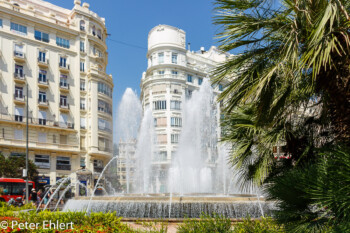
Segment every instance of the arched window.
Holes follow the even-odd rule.
[[[101,29],[98,29],[97,32],[97,37],[102,40],[102,36]]]
[[[92,33],[95,37],[96,33],[96,29],[94,25],[92,28]]]
[[[85,31],[85,22],[86,21],[82,20],[80,22],[80,29],[81,31]]]

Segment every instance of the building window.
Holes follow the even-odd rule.
[[[15,86],[15,98],[18,99],[24,99],[23,91],[23,87]]]
[[[80,29],[81,31],[85,31],[85,21],[84,20],[80,20]]]
[[[171,134],[171,143],[174,144],[178,144],[179,140],[179,134]]]
[[[85,110],[86,108],[86,100],[83,98],[81,98],[80,101],[80,108],[81,110]]]
[[[24,77],[23,66],[19,65],[16,64],[15,67],[15,76],[18,77],[22,77],[23,78]]]
[[[170,104],[171,110],[181,110],[181,101],[171,101],[171,106]]]
[[[166,105],[166,100],[162,100],[158,101],[153,101],[153,109],[156,110],[165,110],[167,108]]]
[[[101,151],[109,152],[111,151],[110,147],[110,143],[109,139],[103,137],[99,137],[98,140],[98,144],[100,152]]]
[[[44,111],[39,111],[38,114],[39,124],[42,125],[46,125],[46,117],[47,113]]]
[[[81,61],[80,64],[80,70],[81,72],[85,72],[85,62]]]
[[[38,132],[38,142],[42,143],[46,143],[47,141],[47,134],[42,132]]]
[[[60,144],[65,145],[67,144],[67,135],[60,135]]]
[[[46,96],[46,92],[39,91],[39,100],[38,98],[39,103],[46,103],[47,101]]]
[[[80,50],[81,52],[85,52],[85,42],[84,41],[80,41]]]
[[[23,45],[15,44],[15,47],[14,54],[16,57],[20,57],[24,58],[24,52]]]
[[[171,71],[172,75],[177,76],[178,74],[178,72],[174,70]]]
[[[60,76],[60,87],[64,87],[67,88],[69,86],[67,76],[62,74]]]
[[[172,53],[172,62],[173,64],[177,64],[177,60],[178,54],[176,53]]]
[[[70,157],[62,157],[58,156],[57,158],[56,165],[56,169],[59,170],[71,170],[71,168]]]
[[[92,33],[94,37],[96,34],[96,27],[94,26],[92,26]]]
[[[166,127],[167,125],[167,118],[165,117],[162,117],[158,118],[154,118],[154,126],[157,127]]]
[[[86,89],[86,84],[84,80],[80,80],[80,89],[81,91],[85,91]]]
[[[47,71],[45,70],[39,70],[39,74],[38,81],[42,83],[47,83],[47,79],[46,74],[47,76]]]
[[[56,37],[56,42],[57,46],[59,46],[65,48],[70,48],[70,41],[67,39],[62,38],[60,37]]]
[[[50,156],[48,155],[35,155],[35,161],[34,161],[36,166],[39,168],[44,169],[49,169],[50,167]]]
[[[68,105],[67,102],[67,96],[61,95],[60,96],[60,106],[64,106],[64,107]]]
[[[94,160],[93,167],[94,165],[94,172],[102,172],[103,170],[103,165],[104,167],[103,162],[102,160]]]
[[[49,42],[49,35],[50,34],[39,31],[35,30],[35,39],[41,41],[45,42]]]
[[[101,41],[102,39],[102,34],[101,29],[98,29],[97,32],[97,36]]]
[[[187,82],[191,82],[192,84],[193,80],[193,79],[191,75],[187,75]]]
[[[111,132],[112,126],[111,122],[102,118],[98,118],[98,129],[104,131]]]
[[[17,140],[23,140],[23,130],[21,129],[15,129],[14,132],[14,139]]]
[[[60,114],[59,125],[60,127],[67,128],[68,126],[68,115],[66,114]]]
[[[102,100],[98,100],[98,111],[107,113],[111,115],[112,115],[112,108],[110,104]]]
[[[158,62],[159,64],[164,63],[164,53],[162,52],[163,53],[158,53]]]
[[[223,91],[223,85],[221,84],[219,84],[219,91]]]
[[[46,62],[46,52],[40,51],[39,52],[38,61],[41,62]]]
[[[160,152],[155,154],[155,156],[154,160],[158,162],[167,161],[167,151],[160,151]]]
[[[15,107],[15,121],[22,122],[23,120],[23,108]]]
[[[165,71],[164,73],[164,70],[159,70],[158,73],[158,75],[164,75]]]
[[[112,97],[112,89],[108,84],[101,82],[99,82],[98,85],[98,92],[106,95],[110,97]]]
[[[81,129],[86,129],[86,118],[80,118],[80,125]]]
[[[3,22],[1,18],[0,21],[0,27],[3,27]]]
[[[65,57],[60,57],[60,59],[59,66],[65,68],[67,68],[67,58]]]
[[[11,31],[12,31],[19,34],[23,35],[27,35],[27,27],[22,25],[11,22]]]
[[[198,85],[201,85],[203,81],[203,78],[198,78]]]
[[[176,117],[171,117],[171,126],[174,127],[182,127],[182,118]]]

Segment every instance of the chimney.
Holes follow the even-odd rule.
[[[191,51],[191,43],[188,43],[188,50]]]
[[[205,48],[204,47],[200,47],[200,50],[202,54],[205,52]]]

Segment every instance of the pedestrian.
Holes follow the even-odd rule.
[[[34,204],[37,208],[36,202],[37,204],[37,194],[35,188],[33,188],[31,193],[30,196],[31,202],[34,203]]]
[[[37,194],[37,200],[36,205],[38,208],[40,204],[43,197],[42,194],[42,190],[40,189]]]
[[[24,206],[26,203],[26,190],[24,187],[23,192],[22,199]]]

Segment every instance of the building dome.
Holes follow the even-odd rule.
[[[149,32],[148,39],[148,51],[149,51],[155,48],[162,47],[169,47],[167,46],[176,47],[182,49],[186,49],[186,34],[183,30],[167,25],[159,25],[155,27]]]

